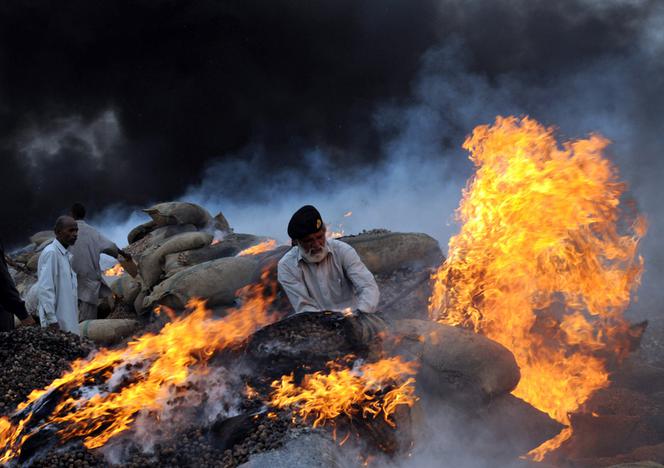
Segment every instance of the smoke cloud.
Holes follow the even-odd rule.
[[[285,228],[291,213],[306,202],[318,205],[332,229],[352,233],[376,227],[427,232],[443,243],[457,230],[452,216],[472,167],[459,146],[476,125],[492,122],[496,115],[526,115],[558,128],[562,140],[599,132],[613,141],[610,152],[651,226],[643,247],[647,269],[637,310],[650,311],[662,298],[656,286],[664,261],[656,243],[662,231],[662,209],[657,196],[661,178],[664,120],[663,5],[648,0],[480,1],[441,0],[412,3],[395,1],[286,3],[203,1],[194,4],[175,2],[118,2],[96,5],[78,1],[64,8],[45,2],[0,5],[1,127],[3,222],[0,234],[7,244],[21,245],[28,234],[46,227],[75,200],[86,203],[94,221],[121,245],[129,229],[146,218],[134,209],[159,201],[179,199],[201,203],[214,213],[222,210],[237,231],[252,232],[286,241]]]

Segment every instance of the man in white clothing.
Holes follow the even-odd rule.
[[[75,243],[78,235],[78,226],[75,220],[68,216],[60,216],[56,221],[54,230],[56,238],[41,253],[38,264],[38,311],[42,327],[48,327],[79,334],[77,299],[77,279],[71,264],[71,255],[66,249]]]
[[[86,213],[85,207],[79,203],[74,203],[71,209],[72,217],[76,220],[78,227],[78,237],[76,243],[67,249],[73,255],[72,262],[72,267],[77,276],[78,286],[78,295],[79,321],[96,319],[99,301],[100,298],[110,296],[111,292],[107,285],[103,282],[100,264],[100,254],[104,253],[117,259],[120,253],[127,258],[132,258],[120,249],[115,244],[100,233],[93,227],[87,224],[84,220]]]
[[[379,301],[379,289],[372,274],[363,263],[357,253],[349,244],[333,239],[326,239],[326,229],[318,210],[309,204],[298,210],[291,219],[288,226],[288,233],[295,245],[278,263],[278,279],[285,291],[296,313],[311,311],[338,311],[351,310],[355,315],[375,312]]]

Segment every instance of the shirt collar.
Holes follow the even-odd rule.
[[[63,255],[67,255],[67,250],[57,239],[54,239],[53,243],[55,246]]]

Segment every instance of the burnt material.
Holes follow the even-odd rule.
[[[246,352],[255,363],[261,374],[268,379],[275,379],[286,374],[295,373],[297,381],[298,374],[309,373],[324,369],[327,362],[352,354],[360,358],[366,358],[370,353],[369,343],[362,343],[355,339],[356,334],[352,332],[353,324],[343,314],[335,312],[306,312],[292,316],[263,328],[255,333],[248,342]]]
[[[216,442],[215,446],[222,450],[230,448],[248,437],[251,432],[257,430],[258,426],[265,420],[264,416],[268,411],[264,409],[259,411],[243,414],[217,421],[211,426],[211,432]]]

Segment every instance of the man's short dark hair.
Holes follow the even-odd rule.
[[[80,203],[77,202],[72,205],[71,209],[71,213],[73,217],[75,220],[79,220],[84,219],[86,215],[86,211],[84,206]]]
[[[54,231],[57,232],[61,231],[67,224],[68,223],[72,221],[72,217],[68,215],[60,215],[56,220],[54,228]]]

